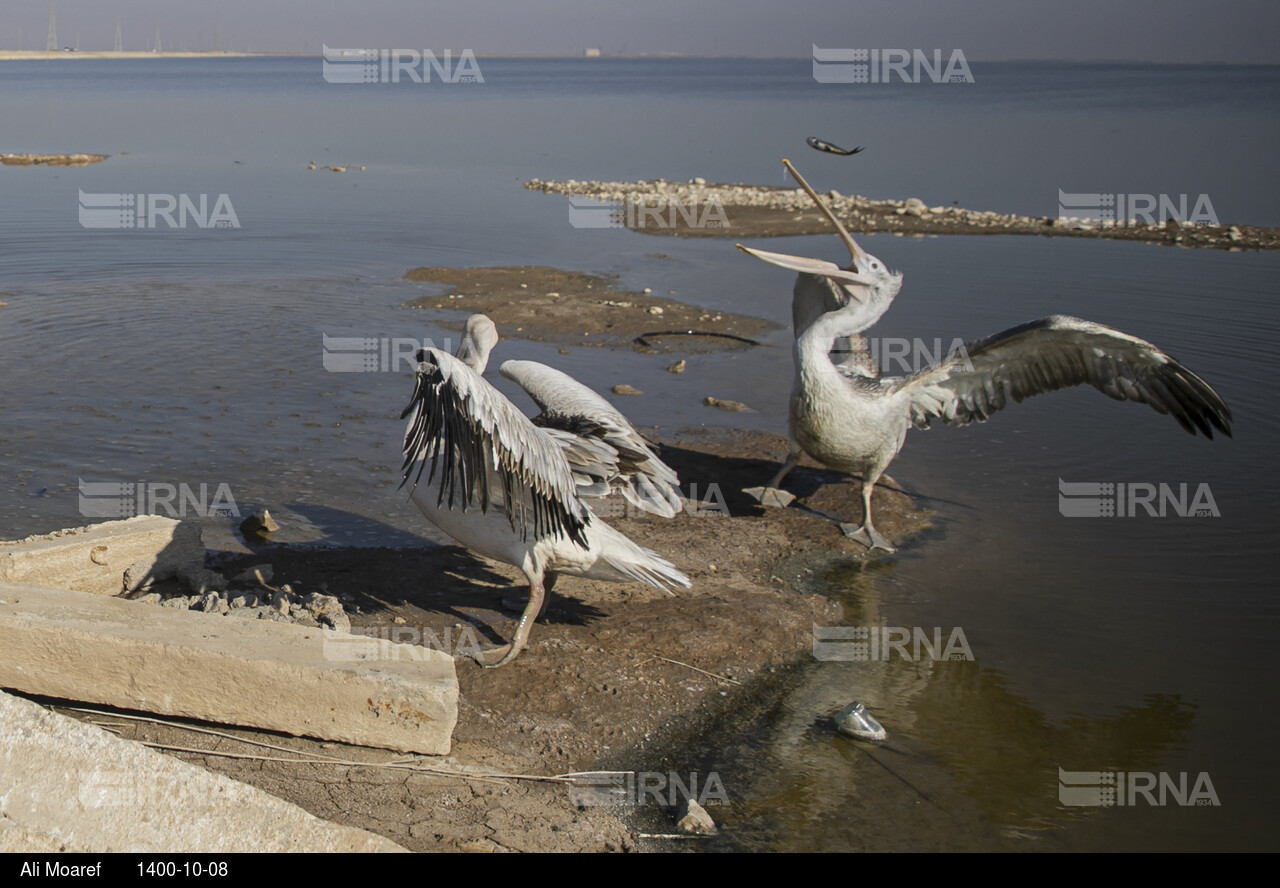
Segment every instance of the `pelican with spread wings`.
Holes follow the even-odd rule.
[[[432,523],[469,549],[520,568],[530,583],[530,597],[511,642],[478,658],[485,667],[510,663],[521,651],[559,573],[614,582],[640,581],[662,589],[690,586],[688,578],[655,552],[640,547],[596,517],[579,491],[582,474],[565,454],[573,451],[560,434],[539,428],[480,376],[497,335],[487,317],[469,324],[457,357],[432,348],[422,349],[414,394],[401,419],[409,419],[404,440],[403,484],[410,485],[412,500]],[[589,454],[590,443],[575,445]]]
[[[956,426],[984,420],[1010,404],[1044,393],[1087,383],[1112,398],[1148,404],[1159,413],[1171,415],[1185,430],[1212,438],[1214,429],[1230,436],[1231,412],[1221,397],[1202,379],[1149,342],[1096,323],[1060,315],[1034,320],[964,346],[940,363],[908,377],[881,377],[860,335],[880,320],[901,288],[902,278],[862,249],[788,160],[783,162],[834,225],[853,258],[847,269],[825,261],[738,247],[762,260],[800,272],[793,298],[795,378],[789,406],[790,455],[767,487],[748,491],[766,505],[786,505],[793,498],[778,487],[805,452],[828,467],[862,476],[863,523],[842,525],[845,534],[871,548],[897,551],[873,526],[870,501],[875,484],[903,445],[908,428],[927,428],[935,418]]]

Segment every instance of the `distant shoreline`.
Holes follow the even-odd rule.
[[[254,53],[221,51],[167,52],[133,51],[100,51],[0,50],[0,61],[70,59],[143,59],[182,58],[210,58],[227,57],[231,58],[276,55],[272,53]]]
[[[90,59],[237,58],[302,58],[319,56],[319,51],[180,51],[174,52],[81,50],[24,50],[0,49],[0,61],[65,59],[78,58]],[[624,60],[683,61],[774,61],[809,62],[808,56],[746,56],[724,55],[703,56],[664,52],[610,53],[590,57],[579,54],[501,53],[477,53],[476,59],[545,60],[581,59],[592,61]],[[1275,62],[1184,61],[1168,62],[1117,59],[1113,60],[1031,59],[969,59],[969,64],[994,65],[1053,65],[1163,67],[1278,67]]]

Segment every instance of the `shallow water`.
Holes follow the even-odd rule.
[[[0,103],[10,151],[128,151],[86,169],[0,168],[0,375],[0,536],[13,537],[83,523],[77,480],[228,486],[241,511],[266,503],[283,520],[286,540],[345,545],[406,545],[435,536],[396,488],[401,408],[411,392],[410,372],[326,373],[322,336],[450,339],[458,313],[409,311],[402,304],[432,290],[401,277],[413,265],[539,264],[620,275],[622,283],[713,308],[789,321],[790,274],[756,265],[725,240],[677,239],[569,226],[566,199],[522,190],[527,178],[690,178],[783,183],[777,158],[789,154],[817,187],[1024,213],[1056,213],[1057,190],[1209,193],[1222,220],[1280,225],[1269,154],[1277,132],[1277,70],[975,64],[975,85],[852,93],[812,82],[806,62],[483,62],[485,85],[367,87],[325,85],[313,60],[186,61],[4,63]],[[1277,607],[1266,553],[1277,531],[1276,418],[1265,399],[1280,380],[1269,348],[1280,332],[1274,297],[1280,257],[1105,242],[1004,237],[864,238],[867,249],[906,274],[903,294],[875,331],[879,336],[972,339],[1051,312],[1084,316],[1156,342],[1221,392],[1236,416],[1234,439],[1193,438],[1151,410],[1075,389],[1012,407],[983,426],[912,433],[890,474],[938,514],[938,529],[872,566],[834,566],[813,583],[845,602],[848,625],[962,628],[975,660],[804,665],[784,708],[756,725],[717,762],[731,800],[724,845],[800,849],[976,847],[1093,849],[1269,847],[1277,822],[1270,805],[1280,774],[1274,763]],[[785,329],[751,352],[692,356],[685,375],[666,374],[669,357],[505,341],[501,356],[544,360],[605,387],[627,381],[647,393],[622,405],[639,426],[733,425],[784,432],[791,354]],[[1057,480],[1208,484],[1222,517],[1080,521],[1058,514]],[[240,229],[88,230],[77,224],[78,191],[228,194]],[[1209,773],[1220,807],[1064,808],[1057,800],[1057,769]],[[858,748],[832,733],[824,718],[854,699],[864,699],[891,732],[890,751]],[[834,237],[766,242],[767,249],[838,259]],[[800,152],[809,134],[869,148],[854,159]],[[230,519],[204,518],[211,546],[237,547]],[[725,415],[701,406],[706,394],[744,401],[757,412]],[[368,166],[342,174],[306,170],[307,160]]]

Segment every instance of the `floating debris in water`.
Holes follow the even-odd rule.
[[[845,149],[824,140],[819,139],[815,137],[807,137],[806,144],[810,147],[823,152],[846,156],[854,155],[864,150],[862,146],[857,147],[851,150]]]
[[[835,718],[838,730],[841,733],[861,740],[882,741],[887,739],[887,732],[881,724],[869,713],[861,702],[856,701],[839,713]]]

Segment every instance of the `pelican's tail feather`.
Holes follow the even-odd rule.
[[[689,588],[691,584],[688,578],[669,562],[651,550],[638,546],[624,535],[597,519],[592,524],[593,542],[600,545],[600,553],[592,570],[585,575],[594,579],[635,580],[664,590],[675,587]]]

